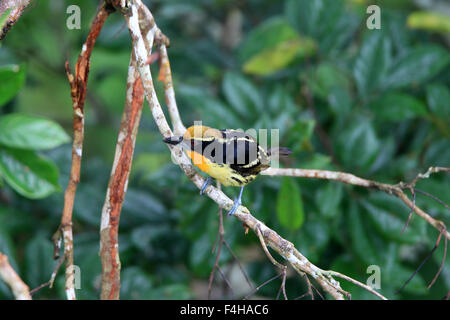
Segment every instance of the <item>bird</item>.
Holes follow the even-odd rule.
[[[214,178],[225,186],[241,187],[238,197],[234,199],[234,203],[227,215],[233,215],[242,203],[242,195],[244,187],[255,179],[260,172],[270,167],[270,159],[276,155],[283,156],[287,156],[292,153],[288,148],[280,147],[272,148],[267,150],[260,146],[254,137],[241,131],[230,129],[225,129],[221,130],[202,125],[193,125],[188,128],[182,136],[171,136],[163,139],[164,142],[171,145],[181,145],[192,162],[195,166],[209,175],[201,188],[201,196]]]

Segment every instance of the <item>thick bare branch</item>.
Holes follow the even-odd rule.
[[[24,9],[30,4],[30,0],[4,0],[0,2],[0,18],[4,14],[8,15],[5,20],[4,24],[0,26],[0,42],[5,38],[7,34],[23,13]]]
[[[116,149],[110,179],[102,212],[100,234],[100,253],[102,264],[102,284],[101,299],[119,299],[120,289],[120,265],[118,235],[120,215],[121,210],[127,188],[129,176],[138,128],[142,111],[143,99],[143,89],[141,80],[136,65],[134,54],[132,54],[129,67],[128,74],[126,100],[123,114],[116,145]]]
[[[29,288],[22,280],[11,266],[8,261],[8,257],[0,252],[0,277],[11,289],[14,295],[17,300],[31,300],[31,297]]]

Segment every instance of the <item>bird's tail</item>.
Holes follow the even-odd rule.
[[[286,157],[292,154],[293,152],[289,149],[285,147],[273,147],[275,148],[270,148],[267,152],[270,157],[277,157],[275,156],[282,157]]]

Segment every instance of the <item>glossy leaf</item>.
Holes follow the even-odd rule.
[[[250,58],[243,66],[243,71],[250,74],[259,75],[268,75],[284,68],[297,57],[303,57],[312,55],[315,50],[315,44],[312,40],[305,38],[299,38],[298,39],[288,40],[278,44],[273,48],[266,49]]]
[[[377,119],[386,120],[397,121],[401,121],[413,118],[427,115],[426,106],[419,100],[410,95],[402,93],[396,93],[390,93],[382,96],[371,104],[370,107],[377,117]]]
[[[135,266],[131,266],[124,269],[121,274],[121,286],[120,291],[122,299],[129,300],[150,299],[153,289],[153,283],[149,275],[144,272],[141,268]]]
[[[399,88],[411,85],[418,86],[436,75],[450,64],[450,52],[439,46],[429,44],[431,45],[417,47],[409,51],[396,59],[385,78],[382,84],[382,87],[388,89]]]
[[[311,90],[318,96],[326,100],[333,89],[338,89],[346,91],[350,88],[350,81],[344,71],[335,65],[331,63],[324,62],[317,66],[313,73],[311,77],[307,77],[307,81],[309,82]]]
[[[337,135],[338,139],[336,145],[338,154],[340,158],[346,165],[354,167],[368,167],[374,160],[380,147],[380,144],[374,130],[373,125],[368,119],[362,118],[357,119],[354,119],[341,131]]]
[[[316,194],[316,203],[318,207],[321,214],[325,217],[329,217],[331,218],[337,215],[340,211],[340,204],[343,194],[342,189],[342,185],[330,182],[326,186],[320,189]]]
[[[48,281],[48,271],[53,269],[54,262],[53,257],[53,246],[50,240],[43,234],[39,233],[33,238],[31,240],[28,244],[25,251],[25,256],[27,268],[25,272],[26,277],[25,278],[26,283],[31,287],[34,288],[47,281]]]
[[[230,105],[235,112],[240,115],[249,118],[255,117],[259,111],[263,110],[264,106],[261,95],[257,88],[248,79],[241,75],[233,72],[227,72],[224,77],[222,85],[222,89],[225,96]]]
[[[391,64],[392,57],[391,56],[391,42],[380,30],[372,30],[374,31],[367,32],[354,65],[353,72],[359,95],[364,97],[372,91],[381,86],[382,78],[383,80]]]
[[[228,106],[227,104],[211,95],[203,89],[184,85],[178,88],[177,93],[177,97],[180,97],[198,111],[198,113],[202,115],[198,120],[202,120],[204,125],[220,128],[235,128],[242,127],[242,123],[237,113]],[[239,107],[241,110],[243,107]]]
[[[239,50],[239,55],[243,62],[247,61],[257,54],[262,52],[267,49],[274,48],[281,43],[293,40],[299,39],[299,35],[289,24],[286,20],[281,17],[273,17],[254,28],[247,36]]]
[[[55,122],[50,120],[17,113],[13,113],[0,117],[0,144],[10,147],[32,150],[36,150],[51,149],[70,141],[69,137],[61,127],[60,125]]]
[[[304,222],[305,216],[303,205],[303,202],[300,189],[296,182],[294,182],[292,178],[288,177],[284,177],[282,181],[281,187],[278,193],[277,204],[277,215],[278,219],[282,226],[288,229],[292,230],[296,230],[300,228]]]
[[[287,145],[294,151],[298,151],[306,149],[306,151],[309,147],[310,140],[314,130],[315,125],[315,121],[311,119],[300,119],[294,123],[294,124],[291,128]]]
[[[368,234],[374,232],[369,228],[365,222],[365,218],[359,206],[355,203],[351,203],[348,212],[348,222],[349,232],[351,240],[350,244],[357,255],[365,262],[369,265],[374,264],[380,264],[380,253],[377,249],[376,244],[372,241],[373,237]]]
[[[33,199],[43,198],[61,189],[58,184],[58,169],[53,163],[31,151],[8,148],[0,148],[0,174],[13,189],[25,197]]]
[[[24,65],[8,65],[4,66],[0,66],[0,107],[1,107],[11,100],[18,92],[25,82],[25,73],[26,73]]]
[[[239,52],[243,63],[243,71],[250,74],[261,75],[267,75],[280,70],[284,68],[296,58],[310,56],[315,52],[316,44],[312,39],[299,35],[289,24],[286,20],[280,17],[276,17],[266,21],[254,29],[248,36],[241,47]]]
[[[450,121],[450,107],[449,103],[450,99],[450,91],[448,87],[442,84],[433,84],[426,87],[427,100],[429,108],[434,115],[445,120]]]
[[[400,200],[390,195],[378,193],[369,196],[369,200],[360,201],[361,203],[378,232],[390,240],[411,243],[416,243],[422,240],[424,240],[426,231],[424,221],[421,219],[412,219],[403,233],[401,232],[407,220],[410,209],[405,206]]]
[[[448,15],[442,13],[429,11],[417,11],[410,13],[407,19],[407,24],[409,28],[416,29],[427,30],[427,31],[443,33],[443,34],[450,33],[450,20]]]

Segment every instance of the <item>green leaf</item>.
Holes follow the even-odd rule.
[[[172,285],[168,285],[156,288],[156,290],[154,290],[150,299],[153,300],[167,300],[171,299],[176,300],[183,300],[192,299],[191,293],[190,289],[186,286],[181,284],[170,284]]]
[[[354,251],[361,259],[369,265],[372,264],[379,264],[379,254],[367,235],[367,233],[372,231],[366,227],[360,208],[355,201],[350,203],[350,208],[348,211],[348,216],[349,232],[351,239],[351,245]]]
[[[313,35],[316,29],[319,24],[321,12],[322,12],[324,5],[322,0],[313,1],[305,0],[287,0],[285,7],[285,14],[289,22],[297,29],[303,33],[309,35]]]
[[[364,283],[370,275],[366,271],[366,266],[361,266],[361,264],[355,263],[355,259],[352,255],[348,254],[337,255],[329,269],[334,270],[346,275],[354,279]],[[351,293],[352,300],[373,300],[375,299],[373,294],[362,288],[346,281],[340,281],[340,284],[343,290]],[[382,292],[384,295],[384,290]]]
[[[342,14],[343,5],[341,0],[317,0],[313,1],[305,0],[287,0],[285,8],[285,14],[289,22],[297,29],[303,33],[321,39],[325,36],[326,30],[328,32],[330,24],[335,26]]]
[[[299,186],[293,179],[288,177],[284,177],[282,181],[281,187],[278,193],[277,204],[277,215],[278,219],[282,226],[286,228],[291,230],[295,230],[299,229],[302,225],[305,217],[302,198]]]
[[[422,102],[410,95],[398,92],[394,92],[382,96],[372,103],[370,107],[376,115],[378,119],[383,120],[400,121],[422,116],[425,116],[427,113],[425,105]]]
[[[329,182],[326,187],[320,189],[316,192],[315,197],[316,203],[318,207],[321,214],[325,217],[329,218],[334,217],[339,213],[340,209],[340,204],[342,197],[343,192],[342,191],[342,184],[335,183]]]
[[[330,225],[328,222],[321,220],[320,216],[311,215],[300,230],[296,232],[292,240],[296,248],[298,248],[311,262],[318,263],[320,260],[322,251],[325,249],[331,237],[331,230]]]
[[[313,93],[326,100],[332,90],[338,88],[347,91],[350,87],[350,82],[346,74],[339,68],[333,64],[327,62],[323,62],[316,67],[312,75],[312,76],[306,78]]]
[[[202,115],[201,118],[205,125],[221,128],[236,128],[243,127],[243,122],[232,109],[220,100],[210,94],[202,88],[185,85],[180,85],[177,90],[178,97],[179,97],[188,104],[195,109],[198,113]]]
[[[360,117],[356,119],[352,119],[350,123],[341,131],[335,133],[338,138],[336,144],[338,156],[347,166],[354,167],[360,167],[365,168],[371,165],[375,158],[380,147],[379,141],[375,133],[372,123],[367,119]]]
[[[358,27],[360,19],[355,16],[351,13],[344,10],[344,2],[340,0],[289,0],[285,2],[284,14],[289,22],[293,26],[300,32],[317,40],[320,50],[323,54],[331,56],[336,55],[349,39],[351,39]]]
[[[315,50],[315,43],[312,39],[298,37],[298,39],[287,40],[278,44],[273,48],[266,49],[255,55],[245,62],[243,66],[243,71],[250,74],[259,75],[268,75],[284,68],[297,57],[303,57],[312,55]]]
[[[298,111],[299,109],[295,103],[292,97],[282,85],[277,85],[273,90],[269,96],[267,100],[267,109],[270,113],[272,115],[288,114],[289,115]],[[281,133],[280,136],[284,136]],[[279,129],[282,130],[282,128]]]
[[[391,64],[391,41],[385,36],[381,30],[371,30],[373,31],[367,32],[362,44],[358,55],[355,61],[353,72],[358,92],[361,97],[365,97],[369,93],[380,86],[382,80]]]
[[[209,238],[208,234],[204,234],[194,242],[190,250],[189,259],[190,264],[193,271],[200,275],[206,275],[210,270],[209,260],[212,258],[211,251],[211,242]]]
[[[407,220],[410,209],[403,204],[400,200],[390,195],[379,193],[369,195],[369,200],[363,200],[361,203],[377,231],[387,239],[390,240],[409,243],[416,243],[425,239],[426,234],[425,223],[424,219],[412,219],[403,233],[401,232]]]
[[[258,90],[248,79],[241,75],[233,72],[227,72],[224,77],[222,87],[223,92],[227,100],[235,112],[241,116],[247,118],[254,118],[264,109],[263,100]]]
[[[433,114],[440,118],[444,118],[445,119],[450,120],[450,104],[449,106],[450,98],[450,92],[449,88],[442,84],[433,84],[426,87],[427,100],[429,108]]]
[[[0,144],[10,147],[31,150],[38,150],[51,149],[70,141],[70,137],[65,132],[60,125],[50,120],[31,116],[23,114],[14,113],[0,117]]]
[[[18,271],[18,266],[16,258],[16,250],[14,242],[11,238],[11,230],[6,229],[3,223],[0,227],[0,252],[7,256],[10,264],[12,268]],[[0,216],[1,218],[0,222],[5,222],[3,221],[7,219],[8,211],[0,210]]]
[[[31,151],[9,148],[0,148],[0,175],[4,177],[7,183],[16,191],[25,197],[33,199],[43,198],[55,192],[60,190],[58,183],[58,168],[51,162]]]
[[[137,299],[148,299],[152,296],[153,286],[150,276],[145,273],[145,271],[138,267],[133,266],[126,268],[122,271],[121,278],[121,289],[120,287],[121,298],[126,300]]]
[[[330,111],[337,115],[347,115],[351,111],[352,107],[352,99],[350,95],[348,90],[345,90],[337,87],[332,89],[331,89],[327,99],[329,106]]]
[[[427,31],[443,33],[450,33],[450,17],[447,15],[441,13],[428,11],[418,11],[410,13],[407,19],[407,24],[409,28],[427,30]]]
[[[399,88],[411,85],[417,86],[430,79],[444,69],[450,63],[450,52],[439,46],[430,44],[428,45],[422,45],[411,50],[396,59],[382,84],[382,88]]]
[[[450,140],[445,138],[434,141],[431,142],[425,153],[423,162],[424,168],[430,166],[440,166],[447,167],[449,163],[450,155]]]
[[[299,39],[299,35],[289,24],[286,20],[281,17],[275,17],[265,21],[249,32],[248,36],[243,42],[239,50],[239,55],[242,61],[247,61],[255,55],[258,54],[267,49],[274,48],[281,43],[291,40]]]
[[[315,52],[316,45],[313,40],[299,35],[289,24],[286,20],[280,17],[276,17],[266,21],[251,31],[241,47],[239,54],[243,63],[243,68],[244,72],[257,75],[267,75],[284,68],[297,57],[303,57],[311,55]]]
[[[385,279],[390,285],[399,290],[414,272],[414,270],[403,266],[397,262],[390,267],[390,269],[387,273],[388,279]],[[421,275],[418,272],[412,279],[403,289],[401,292],[407,292],[415,295],[428,294],[429,292],[423,279]],[[384,281],[382,280],[382,286]]]
[[[11,100],[17,93],[23,85],[25,81],[25,65],[6,65],[0,67],[0,107],[1,107]]]
[[[166,210],[160,198],[155,196],[154,194],[143,191],[143,190],[130,187],[128,191],[125,199],[123,205],[123,211],[126,215],[134,218],[139,219],[139,221],[152,222],[156,224],[168,218]]]
[[[300,119],[296,121],[289,131],[289,136],[287,144],[293,151],[300,151],[304,149],[310,149],[309,144],[312,135],[314,130],[315,124],[315,120],[309,119]]]
[[[301,161],[299,167],[306,169],[323,169],[328,168],[331,162],[331,157],[318,153],[314,153],[310,155],[305,159],[306,160]]]
[[[50,240],[43,233],[39,233],[28,242],[25,252],[26,269],[25,273],[26,277],[26,282],[32,289],[49,280],[49,276],[53,267],[54,262],[53,257],[53,246]]]

